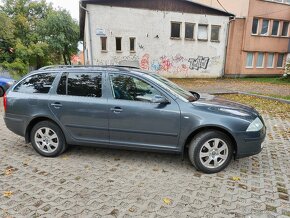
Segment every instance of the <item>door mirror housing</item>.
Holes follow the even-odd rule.
[[[170,102],[166,97],[158,95],[155,95],[151,100],[152,103],[161,104],[169,104]]]

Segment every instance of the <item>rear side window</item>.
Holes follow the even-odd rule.
[[[57,93],[63,95],[79,96],[88,97],[101,97],[102,95],[102,74],[100,73],[66,73],[64,74],[63,74],[60,80],[59,85],[57,89]]]
[[[57,74],[58,73],[40,73],[42,74],[33,75],[25,79],[17,85],[14,89],[15,92],[26,93],[40,93],[44,94],[48,93]]]

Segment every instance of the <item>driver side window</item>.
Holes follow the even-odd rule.
[[[125,75],[119,75],[115,74],[117,75],[110,75],[110,81],[114,98],[117,99],[124,100],[141,101],[150,102],[152,98],[153,98],[157,95],[161,95],[162,94],[158,91],[156,89],[146,82],[137,78],[131,76]]]

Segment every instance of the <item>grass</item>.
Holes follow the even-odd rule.
[[[254,92],[250,92],[251,94],[262,95],[272,97],[281,99],[288,100],[290,101],[290,95],[285,96],[270,94],[260,93]]]
[[[250,78],[237,78],[237,80],[247,81],[256,82],[266,83],[277,84],[283,84],[290,85],[290,77],[288,76],[287,78],[277,77],[266,77]]]

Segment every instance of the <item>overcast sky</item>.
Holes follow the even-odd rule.
[[[69,11],[73,18],[77,20],[78,22],[79,18],[79,0],[45,0],[48,2],[52,2],[54,7],[56,8],[60,7]]]

